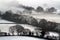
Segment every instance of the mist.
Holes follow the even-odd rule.
[[[35,8],[39,6],[42,6],[44,8],[54,7],[59,10],[60,10],[60,4],[59,6],[60,1],[58,0],[32,0],[34,1],[30,0],[0,0],[0,9],[1,11],[5,11],[11,9],[12,7],[19,8],[17,6],[21,5],[30,6]]]

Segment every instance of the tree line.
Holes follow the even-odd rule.
[[[42,28],[42,30],[49,31],[55,31],[52,29],[55,29],[58,25],[58,23],[54,22],[48,21],[45,19],[40,19],[39,23],[37,20],[39,19],[35,19],[35,18],[31,16],[23,15],[13,14],[12,12],[8,11],[7,11],[1,16],[2,18],[3,19],[17,23],[22,24],[26,24],[38,27]]]
[[[40,6],[39,6],[35,9],[34,7],[24,6],[21,7],[23,8],[30,11],[35,10],[37,12],[47,12],[52,13],[57,11],[58,10],[54,7],[46,8],[46,10],[44,10],[44,8]]]
[[[48,38],[51,37],[49,36],[49,31],[47,32],[38,27],[34,29],[35,31],[32,31],[30,29],[27,28],[24,28],[24,27],[18,24],[16,24],[17,25],[11,26],[9,27],[9,32],[7,33],[7,32],[3,32],[0,30],[0,36],[31,36],[31,37],[44,38],[45,35],[47,35],[47,38],[46,39],[50,39],[50,40],[53,40],[53,38],[54,38],[54,40],[58,38],[56,36],[53,35],[53,36],[52,36],[53,38]],[[48,33],[46,34],[46,33]],[[16,33],[16,34],[15,34]],[[47,34],[48,34],[48,35]],[[53,36],[54,36],[54,37]]]

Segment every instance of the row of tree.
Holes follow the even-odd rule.
[[[12,12],[8,11],[6,11],[2,16],[2,18],[7,20],[12,21],[18,23],[24,24],[28,24],[36,26],[38,23],[36,19],[30,16],[23,15],[13,14]]]
[[[23,26],[19,25],[12,26],[9,28],[9,32],[10,34],[15,35],[14,33],[17,33],[16,35],[22,35],[22,36],[33,36],[34,37],[36,36],[36,37],[43,37],[45,34],[44,31],[41,30],[40,28],[39,29],[37,29],[38,27],[35,29],[35,31],[32,31],[30,29],[26,29]],[[39,30],[37,31],[37,30]]]
[[[15,31],[17,34],[18,35],[31,35],[30,31],[31,32],[29,29],[25,29],[23,26],[19,25],[14,25],[16,26],[11,26],[9,29],[9,33],[13,35],[14,35]]]
[[[42,28],[42,30],[50,31],[54,31],[52,30],[56,28],[58,24],[55,22],[51,22],[44,19],[41,19],[38,23],[37,19],[34,18],[30,16],[24,15],[13,14],[12,12],[8,11],[6,11],[1,17],[6,20],[12,21],[18,23],[22,24],[26,24],[36,26]]]
[[[57,9],[55,7],[47,8],[44,10],[44,8],[43,8],[39,6],[40,7],[37,7],[36,11],[39,12],[47,12],[52,13],[57,11]]]
[[[39,22],[39,27],[43,28],[42,29],[42,30],[47,31],[54,31],[54,29],[59,25],[55,22],[48,21],[44,19],[40,19],[42,20]]]
[[[54,7],[46,8],[46,10],[44,10],[44,8],[40,6],[39,6],[35,9],[33,7],[23,6],[21,7],[23,8],[30,11],[34,10],[37,12],[47,12],[51,13],[56,11],[58,10]]]
[[[48,36],[47,34],[48,37],[49,33],[48,28],[46,33],[46,30],[45,32],[46,29],[42,30],[42,29],[38,27],[34,30],[36,31],[32,31],[28,29],[25,29],[23,26],[19,25],[14,25],[16,26],[11,26],[9,29],[9,33],[13,34],[11,35],[16,35],[14,34],[16,31],[17,35],[27,36],[31,36],[35,37],[35,36],[40,38],[40,37],[44,38],[44,34],[45,36],[47,32]],[[55,27],[52,29],[49,30],[53,30]],[[49,28],[50,28],[50,27],[49,26]],[[35,34],[35,35],[34,36],[34,34]]]
[[[23,27],[24,27],[18,24],[16,24],[16,25],[12,26],[9,27],[9,32],[7,33],[7,32],[2,32],[0,29],[1,32],[0,32],[0,36],[15,36],[15,35],[18,35],[18,36],[32,36],[32,37],[35,37],[36,36],[36,37],[40,37],[41,36],[41,33],[39,31],[42,31],[38,29],[37,30],[39,30],[39,31],[31,31],[31,30]],[[35,33],[36,35],[34,35]],[[15,34],[15,33],[17,33]],[[38,28],[38,27],[37,27]],[[35,29],[36,30],[36,29]]]

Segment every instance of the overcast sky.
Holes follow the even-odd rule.
[[[31,6],[36,8],[38,6],[47,7],[51,7],[52,6],[58,8],[56,9],[60,9],[60,0],[0,0],[0,9],[3,9],[1,8],[5,9],[3,8],[9,6],[8,8],[12,6],[13,4],[14,6],[18,4],[22,4],[27,6]]]

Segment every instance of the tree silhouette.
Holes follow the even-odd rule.
[[[12,16],[13,15],[11,10],[7,11],[2,15],[3,20],[4,19],[10,20]]]
[[[55,31],[53,30],[57,27],[57,23],[55,22],[51,22],[44,19],[41,19],[39,23],[39,27],[42,28],[42,33],[41,31],[42,35],[42,38],[45,34],[45,32],[51,31]]]
[[[23,31],[24,28],[23,27],[19,25],[14,25],[16,26],[12,26],[9,28],[9,32],[12,33],[13,36],[15,31],[16,33],[17,31],[17,35],[19,35],[19,33]]]
[[[24,29],[25,28],[19,25],[16,25],[16,29],[18,30],[16,30],[19,36],[19,33],[23,32]]]
[[[31,13],[33,12],[31,11],[35,9],[33,7],[23,6],[24,9],[26,9],[22,12]]]
[[[0,10],[0,12],[0,18],[2,15]]]
[[[15,31],[16,33],[16,29],[15,26],[11,26],[9,29],[9,34],[10,32],[13,36]]]
[[[39,26],[43,29],[41,30],[52,31],[57,27],[57,23],[55,22],[51,22],[44,19],[41,19],[39,23]]]
[[[47,25],[47,29],[48,31],[52,31],[58,26],[56,22],[52,22],[48,21]]]
[[[53,7],[49,8],[48,7],[48,12],[54,12],[58,10]]]
[[[60,33],[60,22],[54,30],[55,31],[59,33]]]
[[[43,28],[42,29],[42,30],[46,30],[47,25],[47,21],[45,19],[41,19],[39,23],[39,27]]]
[[[39,25],[38,24],[38,23],[36,19],[30,16],[24,15],[12,14],[12,12],[8,11],[6,11],[5,14],[2,15],[2,17],[3,19],[11,21],[17,23],[23,24],[27,24],[35,26]]]
[[[31,37],[31,31],[28,29],[24,29],[23,32],[24,35],[30,35]]]
[[[26,6],[22,6],[24,9],[29,10],[34,10],[34,8],[32,7]]]
[[[36,10],[38,12],[43,12],[44,10],[42,7],[38,6]]]

